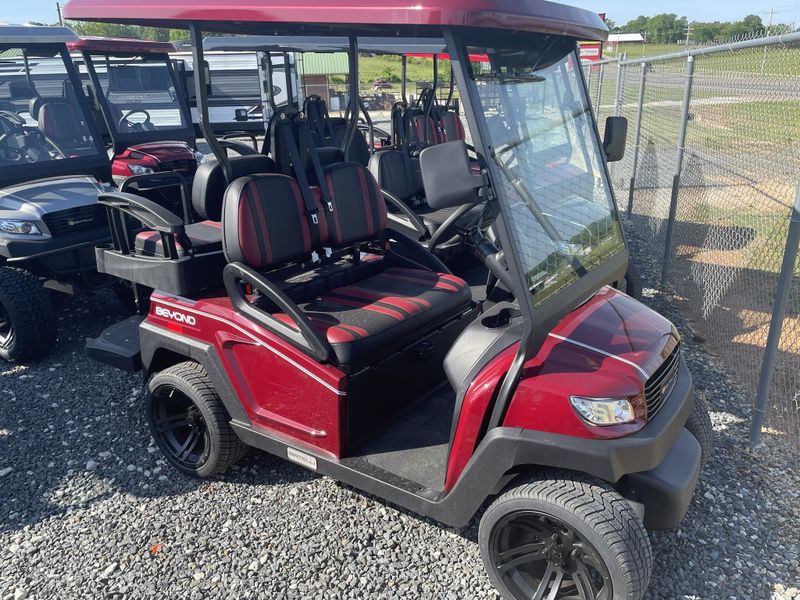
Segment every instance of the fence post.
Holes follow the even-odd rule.
[[[680,127],[678,135],[676,165],[673,180],[665,241],[664,256],[662,267],[661,282],[662,287],[667,283],[670,262],[672,253],[674,230],[682,169],[685,147],[685,142],[692,88],[695,57],[690,55],[687,59],[687,69],[683,97]]]
[[[617,78],[615,94],[614,116],[619,116],[621,111],[623,83],[625,68],[623,61],[626,57],[626,54],[619,54],[617,68]]]
[[[797,188],[795,200],[790,221],[782,263],[764,356],[761,369],[751,424],[750,437],[750,445],[757,445],[761,440],[761,432],[766,416],[766,408],[781,336],[784,319],[786,312],[800,241],[800,183]]]
[[[634,135],[633,160],[632,171],[630,182],[627,209],[627,219],[631,218],[633,208],[634,192],[640,146],[641,130],[643,114],[643,109],[646,81],[646,75],[648,68],[648,63],[644,62],[641,66],[640,83],[638,98],[637,112]]]
[[[601,63],[598,78],[598,88],[596,96],[596,100],[595,115],[599,117],[601,101],[602,91],[604,80],[605,63]]]

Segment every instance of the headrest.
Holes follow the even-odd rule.
[[[215,221],[221,221],[223,199],[228,183],[223,170],[217,159],[209,159],[198,167],[192,186],[192,204],[195,211],[204,219]],[[259,154],[231,157],[229,161],[232,171],[231,182],[241,177],[254,174],[275,172],[275,164],[270,157]]]

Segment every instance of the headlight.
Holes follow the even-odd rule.
[[[0,231],[7,233],[17,234],[38,235],[43,235],[35,223],[27,221],[4,219],[0,219]]]
[[[128,167],[131,172],[135,175],[142,175],[151,174],[155,172],[152,168],[140,165],[130,164],[129,163]]]
[[[633,422],[635,418],[633,407],[627,399],[601,398],[593,398],[570,396],[570,402],[575,410],[583,420],[592,425],[599,426],[606,426],[623,424]]]

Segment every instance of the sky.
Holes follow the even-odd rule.
[[[618,24],[623,24],[643,13],[649,16],[664,12],[669,12],[688,17],[690,21],[722,21],[739,20],[748,14],[758,14],[766,24],[771,9],[775,10],[774,18],[776,23],[800,23],[800,0],[776,0],[772,3],[768,0],[650,0],[645,3],[638,1],[610,0],[560,0],[565,3],[583,7],[598,12],[604,12]],[[28,21],[55,22],[57,18],[55,0],[0,0],[0,22],[23,23]],[[136,0],[119,0],[135,3]]]

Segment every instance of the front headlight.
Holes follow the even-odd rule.
[[[28,221],[8,219],[0,219],[0,231],[7,233],[33,235],[43,235],[35,223]]]
[[[594,398],[571,396],[570,401],[574,409],[582,419],[591,425],[602,426],[618,425],[633,422],[635,418],[633,407],[627,399],[605,398]]]
[[[142,165],[129,164],[128,167],[131,172],[135,175],[142,175],[151,174],[155,172],[151,167],[142,166]]]

